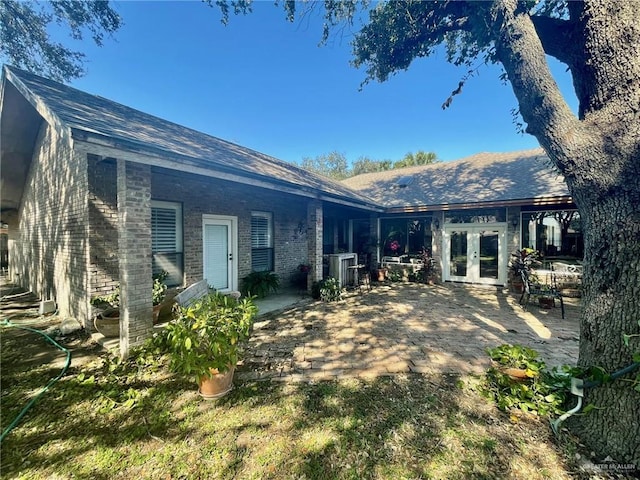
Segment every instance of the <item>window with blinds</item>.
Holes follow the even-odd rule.
[[[182,285],[183,281],[183,256],[182,233],[182,207],[180,203],[157,201],[151,201],[152,257],[153,274],[156,275],[165,270],[169,274],[165,281],[168,286]]]
[[[251,219],[251,234],[252,256],[252,271],[258,272],[263,271],[273,271],[273,260],[274,256],[273,249],[273,221],[271,212],[252,212]]]

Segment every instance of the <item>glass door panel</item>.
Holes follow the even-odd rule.
[[[491,279],[499,279],[499,231],[479,231],[479,268],[480,278]]]
[[[449,238],[449,275],[452,277],[466,277],[468,272],[468,233],[465,231],[451,231]]]

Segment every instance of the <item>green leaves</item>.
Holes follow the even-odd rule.
[[[217,293],[203,298],[186,308],[181,308],[177,319],[169,323],[165,330],[166,345],[165,350],[169,355],[171,369],[185,375],[192,375],[198,378],[208,375],[211,368],[223,372],[236,363],[239,343],[248,338],[257,310],[251,299],[247,298],[240,300]]]
[[[48,30],[53,23],[60,28],[66,28],[73,39],[82,40],[85,32],[89,32],[94,42],[101,47],[105,35],[110,36],[121,27],[121,18],[110,6],[108,1],[100,1],[82,2],[65,0],[53,2],[3,0],[0,4],[0,55],[17,67],[61,81],[68,81],[83,75],[84,54],[70,49],[60,43],[52,42]]]
[[[535,350],[519,345],[505,344],[492,349],[488,349],[488,353],[496,365],[488,369],[481,389],[485,395],[494,400],[499,408],[506,411],[514,408],[544,416],[562,413],[562,408],[565,398],[569,391],[570,380],[573,370],[570,366],[546,371],[544,362],[538,358],[538,354]],[[519,376],[515,375],[516,371],[522,372]]]

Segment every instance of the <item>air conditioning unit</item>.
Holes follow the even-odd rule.
[[[358,265],[358,257],[357,253],[342,253],[338,254],[329,254],[329,275],[339,280],[340,286],[343,287],[349,285],[354,285],[355,281],[356,270],[348,268]]]

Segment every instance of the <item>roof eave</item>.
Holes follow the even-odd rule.
[[[117,158],[122,155],[118,152],[127,152],[137,156],[133,158],[128,155],[129,160],[164,168],[224,179],[238,183],[252,185],[273,190],[277,190],[296,195],[330,202],[374,212],[383,212],[385,208],[374,203],[335,194],[318,189],[289,182],[276,178],[235,169],[204,159],[189,156],[125,139],[108,136],[78,128],[71,127],[72,138],[77,142],[82,142],[89,146],[90,153]]]
[[[497,207],[520,206],[541,206],[539,207],[570,204],[574,203],[570,195],[562,195],[560,196],[545,196],[532,198],[507,200],[467,202],[463,203],[449,203],[426,205],[387,207],[384,212],[388,214],[397,213],[418,213],[436,211],[444,211],[462,209],[471,209]]]

